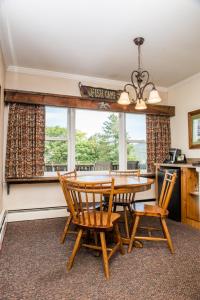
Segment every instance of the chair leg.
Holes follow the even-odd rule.
[[[98,235],[96,231],[93,232],[94,236],[94,242],[97,247],[98,245]],[[101,254],[101,250],[98,250],[94,252],[95,254],[94,255],[95,257],[99,257]]]
[[[133,244],[135,237],[137,229],[139,222],[140,216],[136,215],[135,222],[134,222],[132,231],[130,240],[128,248],[128,253],[130,253],[132,249]]]
[[[109,279],[110,276],[109,271],[108,259],[107,250],[105,236],[105,232],[100,232],[101,245],[102,249],[103,259],[104,266],[104,270],[106,278],[107,279]]]
[[[123,245],[121,238],[121,237],[118,224],[116,222],[114,225],[115,234],[116,234],[117,241],[119,244],[119,249],[121,254],[124,255],[125,253]]]
[[[130,214],[132,215],[133,211],[132,207],[131,209],[131,204],[128,204],[128,209]]]
[[[94,239],[95,245],[98,245],[98,238],[97,233],[98,232],[94,231]]]
[[[116,212],[116,204],[114,202],[113,207],[113,212]]]
[[[67,269],[69,270],[71,269],[73,265],[74,259],[79,248],[80,243],[83,232],[83,229],[80,229],[78,232],[78,233],[75,243],[72,253],[68,261],[67,265]]]
[[[129,229],[128,219],[127,212],[127,207],[125,206],[123,207],[124,211],[124,220],[125,224],[126,236],[128,238],[130,238]]]
[[[170,250],[172,254],[174,254],[174,250],[171,238],[169,232],[166,222],[165,218],[162,218],[161,216],[161,225],[162,223],[163,232],[165,236],[167,239],[168,245]]]
[[[63,233],[62,233],[60,242],[63,243],[64,243],[67,235],[67,233],[69,229],[69,227],[71,223],[72,219],[72,215],[70,214],[67,219]]]

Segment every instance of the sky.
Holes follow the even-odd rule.
[[[76,129],[86,132],[88,137],[96,133],[102,133],[102,125],[107,119],[110,113],[111,112],[105,112],[86,110],[82,110],[76,109]],[[145,114],[126,114],[126,129],[130,138],[133,139],[141,139],[146,140],[146,118]],[[46,107],[46,122],[47,126],[54,126],[67,127],[67,108],[53,107]]]

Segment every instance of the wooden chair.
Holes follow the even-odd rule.
[[[60,172],[57,172],[58,177],[63,191],[66,202],[67,204],[67,195],[63,185],[63,179],[65,179],[75,177],[77,176],[77,174],[76,170],[73,171],[62,174],[61,176]],[[66,239],[67,234],[70,233],[76,233],[73,231],[69,231],[70,225],[71,225],[72,217],[71,212],[67,218],[65,226],[62,234],[60,239],[61,243],[64,243]],[[68,204],[67,205],[68,207]],[[67,210],[68,212],[68,209]]]
[[[127,169],[130,170],[134,170],[139,169],[139,161],[127,161]]]
[[[132,204],[134,203],[135,193],[133,193],[131,189],[126,189],[128,188],[121,190],[115,190],[115,194],[113,198],[113,210],[115,213],[118,206],[123,207],[124,213],[124,220],[126,235],[127,238],[130,238],[129,228],[128,215],[128,211],[132,214]],[[121,170],[111,171],[109,173],[110,175],[117,176],[123,175],[128,176],[135,176],[139,177],[140,175],[140,171],[138,168],[137,170],[119,171]]]
[[[171,253],[174,253],[174,250],[170,235],[168,229],[166,222],[166,218],[168,214],[167,208],[169,203],[175,182],[176,178],[176,173],[171,174],[166,172],[165,175],[159,200],[157,205],[154,205],[135,203],[135,207],[133,213],[134,218],[135,216],[135,220],[133,226],[129,245],[128,249],[128,253],[130,253],[131,252],[133,243],[135,239],[140,240],[162,241],[166,241],[168,244],[169,248],[171,251]],[[164,237],[155,237],[151,236],[151,234],[148,236],[136,236],[136,234],[138,227],[139,222],[141,217],[144,217],[142,216],[151,217],[155,217],[160,219],[162,229]],[[143,227],[143,228],[148,230],[149,231],[154,230],[154,228],[148,227]]]
[[[95,163],[94,167],[95,171],[97,171],[110,170],[111,168],[111,162],[105,161],[99,161]]]
[[[64,179],[64,186],[67,196],[68,206],[70,210],[72,217],[72,222],[79,228],[77,237],[71,256],[68,261],[67,265],[68,271],[72,268],[75,256],[81,244],[81,239],[83,232],[88,230],[92,230],[95,234],[94,236],[100,235],[101,246],[98,246],[97,239],[96,239],[94,244],[82,243],[82,246],[96,250],[102,250],[105,275],[108,280],[109,276],[109,267],[108,262],[112,255],[118,250],[124,255],[124,252],[120,234],[117,222],[121,215],[112,212],[112,206],[114,187],[114,180],[105,182],[78,182],[68,179]],[[114,230],[117,242],[114,248],[107,248],[106,244],[105,233],[108,231]],[[104,211],[103,200],[103,196],[109,194],[108,211]],[[96,211],[96,205],[98,201],[100,209]],[[93,210],[89,204],[90,202],[93,206]],[[82,205],[85,201],[85,206]]]

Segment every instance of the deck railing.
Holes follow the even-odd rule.
[[[68,166],[65,164],[46,164],[45,167],[45,172],[51,172],[62,171],[66,171],[68,170]],[[75,165],[75,167],[77,171],[95,171],[95,164],[85,163],[80,163]],[[127,164],[127,169],[138,169],[136,168],[144,169],[146,168],[146,164],[142,164],[137,161],[128,161]],[[118,170],[119,168],[119,164],[117,163],[111,163],[111,170]],[[105,170],[107,170],[106,168]]]
[[[63,164],[46,164],[45,167],[45,172],[51,172],[62,171],[66,171],[68,170],[68,166]],[[87,163],[89,164],[77,164],[75,167],[77,171],[95,171],[95,164],[91,164]],[[113,170],[117,170],[119,168],[119,164],[111,164],[111,169]]]

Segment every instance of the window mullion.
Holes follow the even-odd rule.
[[[75,109],[71,108],[69,108],[68,111],[68,171],[74,170],[75,168]]]
[[[126,117],[125,113],[119,113],[119,169],[122,170],[126,170],[127,168],[127,153],[126,136]]]

